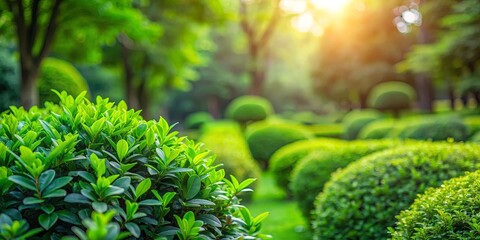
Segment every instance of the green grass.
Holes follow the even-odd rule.
[[[299,210],[296,202],[292,200],[286,200],[284,192],[276,186],[273,178],[270,173],[263,173],[262,178],[255,191],[252,202],[246,204],[254,216],[255,216],[263,212],[269,212],[268,218],[263,222],[262,231],[264,233],[272,235],[273,239],[283,240],[281,239],[289,240],[293,239],[298,240],[307,239],[311,239],[311,236],[309,235],[308,228]]]

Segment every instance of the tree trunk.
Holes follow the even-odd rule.
[[[418,74],[415,78],[415,82],[418,98],[418,100],[419,108],[424,111],[428,112],[432,112],[433,110],[433,85],[431,79],[427,77],[422,74]]]
[[[218,97],[214,95],[210,95],[208,98],[208,100],[207,104],[208,110],[212,116],[216,119],[220,118],[220,110]]]
[[[132,47],[128,38],[126,35],[121,34],[117,37],[121,50],[121,58],[123,71],[125,98],[127,102],[128,107],[131,108],[138,109],[139,105],[137,91],[134,82],[134,72],[130,62],[131,51],[130,48]]]
[[[367,104],[368,94],[360,93],[358,94],[359,98],[360,109],[363,109],[368,108],[368,102]]]
[[[449,100],[451,110],[455,110],[455,93],[453,85],[450,80],[451,79],[445,78],[447,87],[447,93]]]
[[[149,119],[151,118],[150,111],[150,100],[148,92],[148,89],[146,89],[146,80],[143,76],[140,83],[140,84],[138,87],[138,91],[137,93],[139,106],[142,111],[141,114],[142,115],[144,119]]]
[[[37,88],[37,80],[39,69],[39,67],[33,65],[28,67],[21,63],[21,104],[25,109],[29,109],[33,106],[39,104],[39,98]]]

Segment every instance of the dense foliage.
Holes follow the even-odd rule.
[[[311,212],[314,208],[314,202],[317,195],[322,191],[325,184],[330,178],[332,173],[338,169],[346,167],[349,164],[369,154],[392,147],[400,143],[389,140],[383,140],[379,141],[371,140],[367,141],[341,142],[336,144],[332,144],[329,148],[319,149],[311,153],[299,162],[292,171],[291,178],[290,188],[304,215],[305,219],[311,219]]]
[[[286,145],[297,141],[311,138],[311,135],[299,125],[285,123],[257,122],[249,127],[246,134],[247,142],[253,157],[257,160],[264,169],[268,168],[268,163],[271,157],[277,150]]]
[[[397,216],[398,221],[395,229],[391,229],[392,239],[476,239],[479,235],[480,209],[480,198],[471,196],[477,196],[480,189],[480,170],[461,177],[452,179],[446,182],[439,188],[433,188],[429,189],[422,195],[418,197],[409,209]]]
[[[382,114],[375,110],[370,109],[366,110],[355,110],[350,112],[344,116],[342,123],[344,124],[345,128],[344,138],[349,140],[356,139],[358,135],[362,129],[364,127],[368,124],[378,119],[382,118]]]
[[[273,175],[278,186],[283,189],[288,193],[290,193],[290,189],[288,187],[290,180],[291,173],[297,163],[303,158],[313,151],[317,151],[323,149],[329,149],[333,148],[344,142],[340,140],[323,138],[316,139],[310,139],[297,141],[293,143],[285,145],[276,151],[272,156],[269,162],[269,168]]]
[[[372,122],[365,126],[360,132],[358,136],[359,139],[380,139],[390,137],[391,132],[395,127],[396,123],[396,119],[381,119]]]
[[[246,123],[252,121],[256,121],[263,120],[273,113],[273,108],[271,104],[268,100],[261,97],[255,96],[241,96],[241,97],[234,99],[229,105],[226,110],[226,116],[231,119],[232,119],[241,123]]]
[[[412,105],[415,99],[415,90],[411,86],[406,83],[402,82],[387,82],[376,85],[369,94],[368,102],[370,107],[384,111],[393,111],[397,115],[402,110],[409,109]]]
[[[45,101],[54,102],[58,102],[58,98],[56,94],[50,90],[55,89],[60,92],[65,91],[69,94],[74,96],[78,96],[82,91],[88,91],[88,86],[85,80],[75,68],[74,66],[67,62],[59,59],[48,58],[43,61],[38,82],[39,101],[42,105]]]
[[[410,146],[397,148],[375,153],[351,164],[341,171],[337,172],[325,186],[323,191],[316,199],[313,226],[315,239],[388,239],[387,227],[393,226],[395,222],[395,216],[411,205],[418,194],[424,192],[427,188],[440,186],[444,180],[463,175],[467,171],[472,171],[480,168],[480,150],[477,145],[446,143],[421,143]]]
[[[240,183],[232,176],[231,181],[224,178],[225,172],[217,168],[212,155],[200,145],[183,137],[178,137],[164,119],[145,121],[138,111],[128,110],[125,103],[121,102],[116,106],[107,99],[97,98],[95,104],[86,99],[84,92],[75,99],[64,92],[60,96],[60,105],[47,104],[46,109],[33,108],[28,111],[12,107],[11,112],[0,115],[0,218],[0,234],[7,239],[58,239],[63,236],[68,236],[72,239],[115,239],[119,238],[136,239],[232,239],[263,236],[258,233],[260,223],[266,214],[253,218],[247,208],[239,204],[238,194],[246,189],[253,178]]]
[[[392,130],[392,136],[404,139],[430,140],[435,141],[444,141],[452,137],[456,141],[466,141],[468,134],[468,130],[463,120],[455,116],[417,116],[419,117],[408,118],[404,119],[395,126],[394,130]]]
[[[19,73],[18,66],[15,62],[13,57],[13,53],[6,48],[0,47],[0,112],[7,110],[10,105],[18,105],[19,101],[18,100],[20,96],[19,91]]]
[[[254,178],[256,179],[260,178],[260,169],[256,162],[253,158],[247,145],[246,141],[239,125],[234,122],[212,122],[204,126],[199,140],[216,155],[216,162],[222,164],[227,176],[231,175],[235,176],[238,180],[245,180],[248,178]]]

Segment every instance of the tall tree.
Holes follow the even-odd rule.
[[[12,31],[17,41],[20,60],[21,86],[21,103],[24,107],[29,108],[34,105],[38,104],[38,95],[36,87],[37,78],[42,61],[47,57],[56,45],[57,36],[61,35],[69,37],[62,40],[63,49],[70,49],[76,52],[86,52],[90,49],[76,45],[74,40],[79,40],[90,47],[95,43],[99,46],[112,40],[117,33],[134,27],[138,32],[144,28],[144,19],[140,13],[131,7],[131,1],[100,0],[95,2],[84,0],[73,1],[69,0],[1,0],[0,5],[0,13],[5,14],[4,24],[13,28],[0,27],[0,30]]]
[[[253,95],[261,95],[266,78],[267,71],[266,56],[268,52],[268,46],[269,42],[281,16],[280,0],[240,0],[239,15],[241,27],[247,39],[249,59],[248,70],[250,77],[250,81],[249,93]],[[266,9],[273,9],[271,13],[266,12]]]

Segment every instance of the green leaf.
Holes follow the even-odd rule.
[[[61,211],[57,211],[56,213],[61,221],[69,223],[76,225],[81,225],[81,221],[79,217],[75,214],[67,210],[59,210]]]
[[[113,186],[116,186],[122,188],[126,191],[130,188],[131,178],[126,176],[119,178],[112,183]]]
[[[117,155],[119,159],[119,161],[122,161],[126,155],[128,151],[128,142],[123,139],[122,139],[118,141],[116,147]]]
[[[90,204],[90,200],[86,197],[81,194],[75,193],[69,193],[64,199],[65,202],[74,203],[81,203]]]
[[[147,178],[140,182],[135,190],[135,200],[139,199],[138,198],[149,190],[151,186],[151,182],[150,178]]]
[[[137,138],[139,138],[146,132],[147,128],[147,124],[143,123],[139,125],[138,126],[135,130],[136,139]]]
[[[43,199],[39,199],[34,197],[27,197],[23,199],[23,204],[28,205],[43,203],[44,201]]]
[[[67,192],[65,190],[61,189],[57,189],[57,190],[50,191],[46,194],[43,195],[44,198],[51,198],[58,197],[62,197],[66,196]]]
[[[189,177],[187,184],[187,191],[185,197],[188,200],[193,198],[200,192],[201,186],[201,182],[200,177],[196,175],[193,175]]]
[[[189,204],[198,205],[212,206],[216,206],[214,205],[216,204],[208,200],[202,199],[192,199],[186,202]]]
[[[52,214],[54,212],[55,208],[52,204],[46,204],[42,206],[41,205],[41,210],[45,212],[47,214]]]
[[[96,211],[102,213],[106,212],[108,209],[108,205],[106,203],[100,202],[93,202],[92,204],[92,208]]]
[[[123,190],[125,189],[121,188],[115,186],[112,186],[108,187],[105,191],[103,195],[105,197],[116,195],[122,194],[125,191]]]
[[[50,229],[57,221],[58,219],[58,215],[54,213],[52,214],[41,214],[38,219],[39,224],[46,230]]]
[[[41,191],[43,191],[53,180],[55,176],[55,171],[51,169],[49,169],[41,174],[39,178],[40,190]]]
[[[247,179],[240,183],[238,187],[237,191],[240,191],[247,187],[251,184],[257,180],[253,178],[248,178],[250,179]]]
[[[38,191],[37,190],[35,186],[35,182],[31,179],[21,176],[17,175],[13,175],[13,176],[8,177],[9,180],[21,186],[34,191]]]
[[[61,177],[54,180],[43,192],[44,195],[49,195],[53,192],[54,192],[68,184],[73,178],[69,176],[64,176],[66,177]]]
[[[163,203],[159,200],[151,199],[147,199],[142,201],[141,202],[140,200],[139,205],[146,206],[161,206],[162,204]]]
[[[96,154],[94,154],[94,153],[90,155],[90,164],[95,171],[97,176],[98,177],[102,176],[105,174],[106,170],[105,159],[99,159]]]
[[[136,224],[132,222],[129,222],[125,224],[125,226],[129,231],[135,238],[139,238],[141,234],[141,232],[140,227]]]

